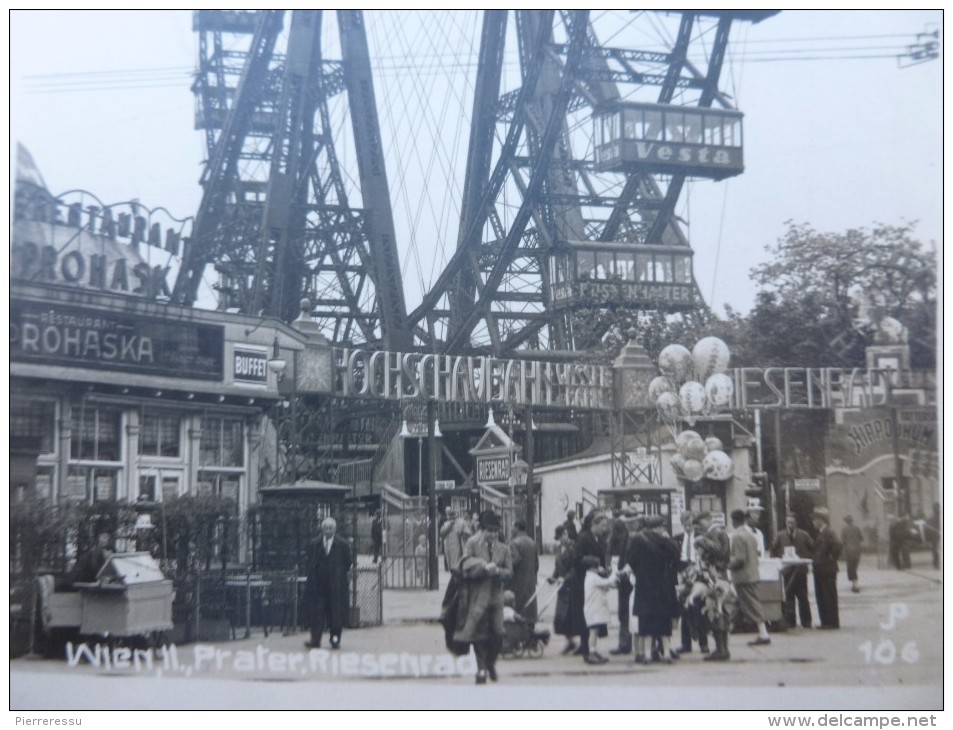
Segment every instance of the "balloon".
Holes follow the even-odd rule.
[[[667,421],[674,421],[680,416],[680,404],[678,396],[673,392],[665,392],[660,395],[656,401],[657,408],[662,418]]]
[[[702,461],[707,453],[707,450],[704,442],[700,439],[693,439],[686,442],[683,448],[679,449],[679,453],[683,455],[688,460]]]
[[[699,414],[704,410],[707,400],[704,386],[694,381],[690,381],[683,384],[679,391],[679,398],[683,412],[690,414]]]
[[[705,391],[708,402],[713,408],[719,408],[724,407],[730,404],[733,393],[733,383],[731,379],[728,375],[721,373],[717,373],[710,376],[705,383]]]
[[[703,438],[696,431],[690,430],[684,430],[678,434],[675,440],[676,448],[681,449],[686,442],[693,440],[700,440]]]
[[[650,382],[648,390],[650,400],[657,402],[658,398],[662,393],[669,392],[675,393],[676,389],[675,386],[667,376],[658,376]]]
[[[697,342],[692,351],[692,358],[696,376],[701,382],[705,382],[710,376],[716,373],[723,373],[728,367],[730,356],[728,347],[721,339],[714,337],[705,337]]]
[[[689,376],[693,366],[691,353],[686,347],[676,344],[666,346],[660,353],[658,361],[659,367],[662,373],[677,383],[684,382]]]
[[[686,461],[682,470],[686,479],[693,482],[700,480],[704,475],[704,469],[702,464],[700,461],[693,459],[686,460]]]
[[[708,478],[719,481],[723,481],[731,478],[733,471],[733,463],[730,456],[723,451],[718,450],[710,451],[704,458],[703,463],[704,473]]]
[[[684,470],[684,465],[686,461],[685,457],[679,453],[675,453],[670,459],[670,463],[677,475],[683,474]]]
[[[714,451],[723,451],[723,445],[721,440],[714,436],[710,436],[705,439],[704,440],[707,448],[709,452]]]

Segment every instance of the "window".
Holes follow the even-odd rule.
[[[117,409],[83,404],[85,405],[74,407],[71,440],[71,458],[75,460],[120,461],[120,411]]]
[[[237,418],[209,417],[203,421],[200,451],[200,466],[211,465],[229,467],[242,467],[244,463],[243,432],[243,421]]]
[[[92,501],[99,502],[113,501],[117,499],[117,491],[119,471],[113,468],[90,467],[84,466],[70,466],[62,496],[65,499],[87,501],[92,496]]]
[[[239,474],[222,472],[206,471],[199,471],[196,491],[199,496],[217,496],[232,500],[237,511],[239,502],[241,477]]]
[[[12,398],[10,402],[10,434],[12,439],[28,438],[39,441],[39,453],[52,453],[54,449],[55,419],[55,405],[52,401],[32,400]]]
[[[168,457],[178,457],[180,453],[180,427],[181,417],[175,414],[147,410],[143,412],[140,432],[139,451],[140,455]]]

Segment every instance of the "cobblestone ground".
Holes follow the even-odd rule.
[[[165,653],[130,655],[76,649],[62,660],[21,658],[10,662],[11,709],[123,709],[192,706],[197,708],[438,707],[644,708],[859,709],[929,710],[942,708],[942,573],[929,565],[929,554],[917,554],[911,571],[876,569],[874,556],[861,565],[861,593],[852,593],[842,570],[839,577],[841,629],[837,631],[795,629],[773,633],[771,646],[749,647],[750,634],[732,635],[730,663],[704,662],[700,653],[687,654],[671,665],[635,666],[631,656],[613,656],[605,666],[586,666],[579,657],[561,655],[563,637],[554,637],[540,658],[501,659],[497,685],[473,686],[473,657],[451,658],[445,652],[441,627],[436,622],[442,591],[384,591],[384,625],[344,632],[341,651],[310,652],[303,646],[306,634],[253,633],[248,639],[174,647]],[[544,604],[555,589],[541,580],[539,601]],[[601,650],[614,646],[618,626],[612,626]],[[548,575],[552,561],[544,556],[540,576]],[[552,620],[553,603],[543,613],[543,625]]]

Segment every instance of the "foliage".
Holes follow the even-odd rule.
[[[913,237],[914,225],[851,229],[844,233],[820,233],[806,224],[788,223],[788,230],[775,245],[766,247],[773,259],[752,269],[751,279],[761,287],[751,312],[745,316],[727,307],[726,318],[719,318],[706,309],[691,314],[673,315],[660,311],[648,312],[622,306],[604,308],[594,307],[578,310],[572,318],[576,343],[588,343],[605,362],[614,359],[628,340],[633,329],[653,360],[666,345],[677,343],[690,348],[704,336],[717,336],[731,348],[733,366],[863,367],[866,347],[878,340],[877,322],[891,316],[907,327],[913,368],[934,369],[936,361],[937,299],[937,256]]]
[[[76,558],[95,544],[96,534],[103,530],[109,531],[118,542],[132,538],[137,514],[131,505],[125,502],[100,502],[88,504],[71,501],[52,502],[46,498],[29,497],[10,504],[10,544],[12,572],[26,574],[39,570],[62,574],[66,572]]]
[[[820,233],[806,224],[788,223],[788,230],[775,245],[765,248],[775,258],[751,269],[752,280],[763,287],[747,320],[748,332],[743,350],[761,364],[862,366],[865,348],[877,338],[876,323],[886,316],[896,319],[907,326],[913,367],[935,368],[937,256],[913,237],[913,224],[852,229],[842,233]]]
[[[237,558],[238,519],[237,506],[233,500],[213,495],[180,495],[164,503],[164,525],[161,530],[160,540],[164,540],[163,553],[173,561],[176,574],[180,574],[210,568],[213,560],[220,560],[223,568],[230,558]]]

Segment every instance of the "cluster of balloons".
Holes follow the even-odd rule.
[[[653,379],[649,386],[649,397],[655,402],[662,420],[672,427],[681,419],[692,425],[698,416],[714,413],[730,404],[733,393],[733,382],[726,373],[731,355],[726,344],[718,337],[705,337],[697,342],[691,351],[679,344],[668,345],[660,353],[658,363],[661,375]],[[721,443],[715,436],[704,439],[695,431],[684,430],[675,437],[676,453],[670,460],[677,474],[690,481],[697,481],[704,476],[717,480],[730,479],[734,470],[731,459],[724,451]]]
[[[703,477],[719,481],[730,479],[733,475],[733,463],[731,458],[723,449],[723,444],[717,437],[711,436],[703,439],[695,430],[683,430],[675,439],[676,452],[672,457],[670,462],[677,475],[695,483]]]
[[[658,364],[662,374],[651,381],[649,388],[650,398],[654,401],[663,420],[673,424],[681,418],[692,423],[697,416],[715,412],[729,404],[733,394],[733,382],[726,373],[730,358],[730,353],[726,344],[718,337],[705,337],[697,342],[691,351],[682,345],[674,344],[666,346],[660,353]]]

